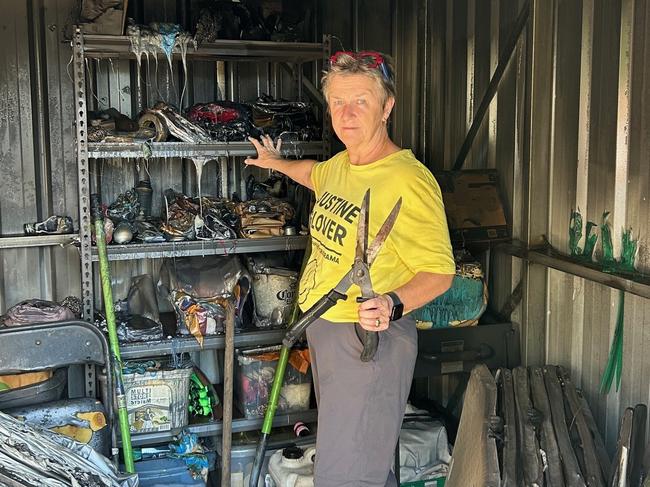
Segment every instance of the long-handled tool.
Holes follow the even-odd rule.
[[[361,302],[375,297],[370,276],[369,270],[383,244],[393,228],[401,207],[401,197],[397,202],[384,222],[372,243],[368,244],[370,190],[365,193],[360,211],[357,232],[355,260],[351,268],[344,276],[338,284],[318,301],[296,322],[288,330],[283,341],[266,412],[249,482],[249,487],[257,487],[277,405],[291,348],[311,324],[339,301],[347,299],[346,293],[353,283],[361,288]],[[376,332],[370,332],[362,328],[357,323],[356,330],[363,344],[363,349],[360,359],[365,362],[372,360],[377,350],[380,335]]]
[[[95,194],[91,196],[91,206],[95,227],[95,236],[99,259],[100,274],[102,291],[104,302],[107,326],[114,373],[116,399],[118,410],[118,418],[122,442],[122,446],[125,468],[128,473],[135,473],[127,408],[122,376],[122,367],[113,302],[110,272],[105,237],[103,216],[101,212],[101,201],[99,195]]]

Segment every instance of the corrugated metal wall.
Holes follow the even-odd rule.
[[[63,43],[65,26],[69,25],[74,2],[70,0],[52,1],[23,1],[1,0],[0,5],[0,44],[2,48],[0,56],[0,165],[2,172],[0,199],[0,231],[1,235],[22,234],[22,223],[38,221],[54,213],[77,215],[77,173],[73,142],[73,107],[72,83],[66,70],[71,52],[69,46]],[[10,249],[0,251],[0,311],[21,300],[34,296],[49,299],[59,299],[69,295],[80,295],[78,252],[73,248],[51,248]]]
[[[650,6],[647,2],[630,0],[615,1],[585,0],[581,2],[558,0],[535,5],[536,18],[531,36],[533,45],[531,73],[530,150],[528,233],[519,234],[525,240],[534,240],[542,233],[547,235],[552,244],[567,253],[569,213],[574,208],[579,208],[585,219],[600,223],[603,212],[610,211],[615,253],[619,254],[622,229],[631,228],[640,241],[637,269],[649,271],[648,250],[650,172],[647,165],[650,146],[648,90],[650,85],[650,68],[647,64],[649,38]],[[525,325],[524,354],[530,363],[559,363],[571,367],[577,383],[583,387],[609,447],[613,447],[624,408],[639,402],[647,403],[650,396],[650,359],[645,351],[650,344],[650,301],[627,294],[625,312],[624,367],[621,390],[605,396],[598,393],[599,380],[604,369],[614,329],[619,291],[533,265],[523,278],[528,288],[521,319]],[[504,295],[509,289],[503,284],[495,293]]]
[[[498,168],[514,236],[528,242],[537,242],[544,233],[556,247],[566,251],[569,212],[579,207],[585,218],[599,223],[602,212],[611,211],[617,250],[622,227],[631,227],[640,240],[639,269],[648,270],[650,121],[650,68],[645,61],[650,47],[650,4],[641,0],[549,0],[533,2],[531,21],[517,47],[467,161],[465,168]],[[375,49],[391,53],[397,62],[399,100],[391,123],[395,141],[412,149],[433,171],[451,167],[523,0],[352,0],[333,0],[319,3],[322,32],[336,34],[332,49]],[[0,150],[3,181],[0,196],[0,230],[3,235],[21,233],[23,222],[38,220],[52,213],[77,214],[76,171],[73,148],[71,81],[68,74],[69,46],[63,42],[77,3],[73,0],[0,1],[4,15],[0,21],[2,105],[0,111]],[[643,351],[650,346],[649,301],[630,296],[626,300],[625,360],[621,392],[602,397],[597,391],[614,328],[617,293],[605,287],[537,266],[524,267],[521,261],[493,252],[489,261],[492,307],[499,310],[518,282],[524,283],[524,299],[512,317],[521,326],[522,355],[528,364],[555,363],[570,366],[577,383],[583,387],[612,448],[623,407],[650,399],[650,360]],[[67,294],[79,294],[79,264],[75,249],[45,248],[0,250],[0,312],[25,297],[61,298]],[[195,101],[211,99],[219,85],[227,97],[253,96],[273,87],[274,68],[256,68],[238,85],[228,76],[218,82],[213,79],[214,68],[198,61],[191,66],[197,80],[189,90]],[[98,71],[101,82],[94,87],[97,107],[115,102],[128,114],[133,108],[131,94],[125,88],[133,76],[122,64],[103,61],[88,65],[88,72]],[[191,191],[197,183],[187,164],[149,162],[149,169],[171,187]],[[111,196],[133,183],[136,175],[120,162],[108,161],[94,168],[95,175],[114,182]],[[175,2],[164,1],[143,10],[172,20],[182,15]],[[212,163],[202,178],[210,193],[219,189],[217,163]],[[167,82],[159,77],[159,88],[164,90]]]
[[[650,45],[650,3],[638,0],[552,0],[532,2],[531,21],[519,42],[464,168],[498,168],[514,237],[530,243],[540,243],[543,234],[560,250],[568,252],[568,226],[571,209],[579,208],[585,219],[600,223],[602,212],[609,210],[617,256],[622,229],[631,227],[640,244],[636,267],[644,273],[650,270],[648,249],[650,173],[648,162],[650,154],[650,69],[647,62]],[[332,7],[328,22],[346,43],[345,48],[385,49],[396,59],[399,97],[392,123],[394,139],[403,146],[413,148],[417,156],[434,171],[451,168],[523,1],[511,0],[431,0],[379,2],[390,7],[390,15],[372,15],[376,3],[359,0]],[[523,358],[528,365],[550,363],[571,367],[576,383],[583,387],[611,450],[614,446],[620,418],[625,407],[650,400],[650,357],[644,352],[650,345],[650,301],[628,294],[625,309],[624,369],[621,390],[605,396],[597,392],[614,331],[618,291],[538,265],[526,266],[519,260],[493,251],[490,260],[491,308],[499,310],[521,280],[525,296],[511,318],[520,326]],[[442,384],[429,384],[430,390],[445,397],[454,385],[450,379]],[[390,35],[393,42],[388,50],[384,40]]]

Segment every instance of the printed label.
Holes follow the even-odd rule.
[[[286,304],[290,304],[292,303],[295,296],[295,289],[283,289],[276,294],[276,298],[281,301],[282,301]]]
[[[166,431],[171,429],[171,422],[170,411],[172,399],[172,390],[168,385],[162,384],[148,386],[137,386],[129,388],[126,395],[126,401],[131,432],[136,433],[159,431]]]
[[[452,362],[441,362],[441,374],[449,374],[461,372],[463,371],[463,361],[456,361]]]

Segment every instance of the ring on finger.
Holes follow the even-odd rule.
[[[381,319],[379,318],[378,317],[375,321],[375,327],[380,327],[381,325]]]

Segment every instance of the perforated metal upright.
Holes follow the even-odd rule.
[[[73,41],[74,88],[75,98],[76,148],[78,172],[79,206],[79,228],[81,263],[81,284],[83,308],[83,319],[92,323],[94,305],[92,269],[91,240],[90,194],[89,166],[87,140],[87,120],[86,87],[84,44],[83,36],[80,28],[76,26]]]

